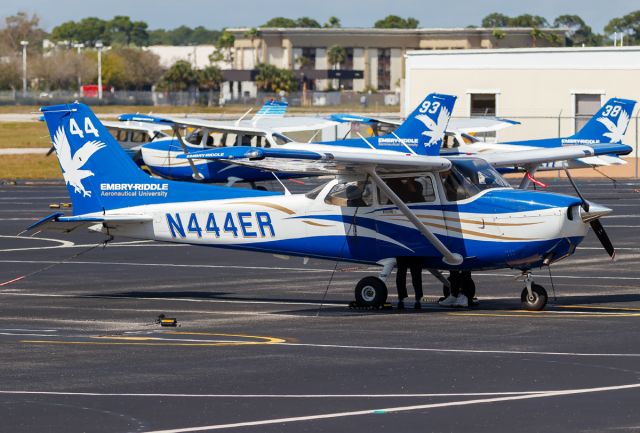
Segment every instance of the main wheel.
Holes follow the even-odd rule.
[[[547,303],[548,297],[546,290],[541,286],[536,284],[532,284],[532,295],[530,298],[526,286],[523,290],[521,296],[521,300],[523,309],[531,311],[539,311],[543,310]]]
[[[387,298],[388,291],[384,282],[376,277],[369,276],[360,280],[356,286],[355,293],[356,305],[362,307],[378,307],[383,305]]]

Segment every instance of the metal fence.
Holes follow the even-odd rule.
[[[316,107],[347,106],[355,108],[359,107],[368,109],[389,106],[399,106],[400,98],[398,94],[392,93],[325,92],[310,91],[306,92],[294,92],[283,94],[260,92],[254,95],[248,93],[240,94],[222,94],[217,91],[191,91],[177,92],[104,90],[102,98],[84,96],[79,92],[62,90],[47,92],[29,91],[25,93],[17,91],[0,91],[0,105],[46,105],[71,102],[77,100],[92,105],[141,105],[156,106],[161,105],[184,106],[213,106],[234,105],[238,104],[252,106],[260,105],[270,99],[285,100],[293,107]]]

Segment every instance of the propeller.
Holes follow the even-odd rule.
[[[588,202],[581,193],[571,176],[568,169],[565,166],[565,172],[574,189],[581,200],[581,207],[584,212],[580,212],[580,216],[584,222],[588,222],[593,230],[593,231],[605,250],[612,259],[615,260],[615,249],[599,218],[611,212],[611,209],[595,204]]]

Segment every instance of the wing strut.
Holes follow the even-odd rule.
[[[176,136],[180,144],[185,155],[189,153],[188,149],[185,143],[177,125],[174,125],[173,129]],[[192,177],[196,180],[200,181],[204,179],[204,177],[197,169],[192,159],[188,159],[189,164],[193,173],[192,172]]]
[[[451,252],[432,232],[427,229],[411,210],[379,176],[375,170],[375,168],[370,168],[366,171],[371,177],[373,181],[407,218],[420,232],[443,256],[443,261],[449,265],[460,265],[464,260],[460,254]]]

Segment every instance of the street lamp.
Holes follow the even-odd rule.
[[[77,49],[78,59],[78,64],[77,62],[78,68],[78,91],[81,92],[82,85],[81,76],[81,68],[80,61],[81,61],[80,57],[81,53],[81,49],[85,47],[86,46],[82,43],[76,43],[72,46]]]
[[[22,61],[23,73],[23,97],[27,97],[27,46],[29,45],[29,41],[23,40],[19,43],[22,45],[23,49],[23,57]]]
[[[102,87],[102,63],[101,56],[103,45],[102,41],[98,40],[97,42],[96,40],[95,47],[97,48],[98,52],[98,99],[102,99],[103,94]]]

